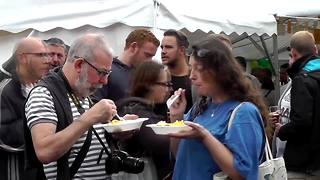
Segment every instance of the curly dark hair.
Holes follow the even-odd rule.
[[[262,115],[265,125],[266,125],[268,114],[268,110],[261,95],[253,86],[249,79],[245,76],[241,67],[236,61],[231,52],[229,48],[218,39],[214,37],[210,37],[210,38],[197,44],[191,47],[193,51],[192,56],[194,57],[195,61],[202,65],[203,69],[202,73],[202,77],[208,80],[214,80],[222,91],[226,93],[231,99],[237,100],[241,102],[250,102],[256,105],[260,111]],[[208,100],[207,98],[203,97],[198,104],[198,113],[202,113],[207,106]]]

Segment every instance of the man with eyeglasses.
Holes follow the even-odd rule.
[[[124,51],[120,56],[113,59],[112,68],[112,73],[109,78],[107,86],[106,84],[94,94],[94,99],[97,100],[101,99],[106,98],[110,99],[116,102],[123,98],[128,97],[129,93],[128,91],[129,87],[130,77],[132,72],[135,67],[143,62],[150,61],[155,54],[160,43],[158,39],[154,35],[152,32],[146,29],[136,29],[129,34],[126,39]]]
[[[0,124],[0,179],[4,180],[27,179],[24,175],[24,139],[23,130],[24,108],[24,104],[30,90],[38,81],[41,78],[47,74],[50,68],[50,62],[47,50],[44,42],[39,39],[31,37],[28,37],[18,42],[12,56],[15,58],[11,61],[12,65],[11,77],[3,80],[0,84],[1,101]]]
[[[106,43],[101,35],[95,34],[86,34],[75,41],[70,48],[67,59],[62,68],[56,68],[40,81],[37,87],[32,89],[26,103],[25,109],[26,117],[25,131],[26,141],[26,169],[28,174],[34,175],[31,179],[111,179],[110,175],[106,174],[105,167],[107,156],[106,151],[101,151],[102,147],[94,133],[92,133],[92,128],[94,124],[109,122],[117,112],[116,107],[113,101],[108,99],[102,99],[94,105],[89,96],[95,91],[103,85],[107,84],[109,76],[111,72],[112,56],[111,49]],[[107,144],[104,134],[104,130],[101,126],[94,128],[102,140],[104,144]],[[130,116],[126,116],[123,118],[130,118]],[[37,174],[32,174],[32,172],[37,172]]]
[[[46,43],[48,48],[50,59],[51,57],[51,62],[53,67],[60,66],[62,66],[65,62],[67,53],[68,53],[65,43],[60,39],[58,38],[49,38],[48,40],[44,40]]]

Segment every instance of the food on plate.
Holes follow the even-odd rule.
[[[121,121],[116,119],[114,119],[109,123],[107,123],[113,125],[117,125],[121,124]]]
[[[168,123],[164,121],[160,121],[156,124],[150,124],[146,125],[146,127],[150,127],[156,133],[154,134],[163,135],[167,135],[171,133],[178,133],[184,131],[188,131],[192,129],[191,127],[185,124],[184,120],[177,120],[177,121],[170,123]]]
[[[185,126],[184,120],[178,120],[172,123],[168,123],[164,121],[160,121],[155,125],[160,126]]]

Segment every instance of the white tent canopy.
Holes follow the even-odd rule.
[[[184,2],[183,5],[180,1],[164,0],[160,0],[160,6],[157,20],[157,24],[160,29],[171,29],[169,28],[180,29],[185,28],[192,32],[200,29],[205,32],[211,31],[216,33],[225,32],[226,34],[230,34],[234,32],[240,35],[241,34],[246,33],[250,35],[255,33],[259,35],[266,34],[270,35],[278,33],[277,32],[275,19],[271,13],[264,13],[254,8],[242,6],[245,1],[235,1],[229,0],[219,1],[199,0],[191,2]]]
[[[151,28],[158,38],[161,39],[163,31],[167,29],[185,29],[191,32],[198,31],[219,33],[223,32],[231,36],[236,42],[234,45],[234,51],[235,55],[241,55],[248,58],[257,58],[267,56],[271,57],[274,52],[273,62],[278,62],[278,43],[281,47],[288,43],[288,37],[284,36],[279,43],[277,39],[277,24],[273,14],[284,15],[319,15],[320,1],[316,0],[300,1],[302,0],[270,0],[267,2],[264,0],[244,0],[240,1],[226,0],[221,1],[205,0],[190,1],[164,0],[121,0],[117,1],[109,0],[52,0],[48,1],[38,0],[0,0],[0,64],[10,57],[12,53],[14,44],[23,37],[30,36],[35,36],[45,39],[52,37],[57,37],[63,39],[67,44],[71,44],[76,38],[88,32],[97,32],[105,34],[107,40],[114,49],[116,55],[120,54],[124,45],[124,40],[130,31],[139,27]],[[279,63],[274,63],[276,69]],[[308,9],[307,14],[304,10]]]
[[[199,0],[195,2],[188,1],[181,3],[181,1],[159,0],[121,0],[117,1],[107,0],[71,0],[67,1],[57,0],[46,1],[38,0],[12,0],[0,3],[0,65],[11,55],[15,43],[21,38],[30,35],[46,39],[50,37],[57,37],[63,39],[67,44],[71,44],[74,39],[87,32],[99,32],[104,34],[114,49],[116,55],[120,54],[124,45],[124,39],[130,31],[138,27],[143,27],[152,28],[157,37],[161,40],[163,30],[170,29],[178,29],[185,28],[192,32],[199,29],[205,32],[212,31],[216,33],[224,32],[228,34],[235,32],[237,34],[247,33],[248,35],[256,34],[260,35],[265,34],[271,35],[276,33],[276,22],[272,14],[257,12],[245,11],[230,7],[229,4],[236,3],[229,0],[215,2],[208,0]],[[222,8],[219,7],[228,7],[227,11]]]

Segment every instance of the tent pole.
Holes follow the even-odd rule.
[[[274,102],[278,102],[278,101],[280,97],[280,84],[279,80],[280,82],[279,75],[279,67],[278,50],[278,44],[277,35],[275,34],[272,35],[273,41],[273,53],[274,51],[273,55],[274,55],[271,61],[273,66],[275,70],[275,95],[276,101]]]
[[[250,36],[248,36],[248,38],[253,44],[257,49],[264,57],[265,53],[262,47]]]
[[[265,41],[262,37],[263,36],[258,37],[260,38],[263,48],[267,57],[269,61],[270,63],[271,61],[271,69],[273,73],[274,75],[275,73],[275,69],[273,63],[272,65],[272,60],[271,56],[268,51]]]
[[[248,37],[248,34],[246,33],[244,33],[234,39],[232,40],[232,44],[236,43]]]

